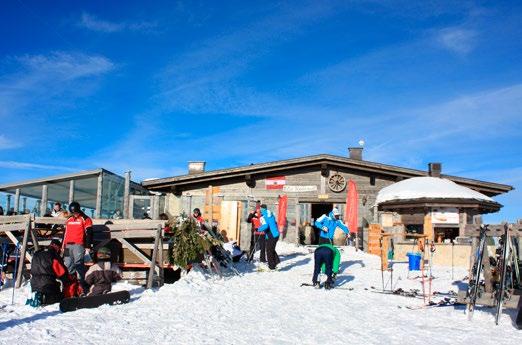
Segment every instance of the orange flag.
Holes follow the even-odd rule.
[[[277,222],[279,230],[279,231],[283,231],[286,225],[286,218],[288,199],[287,195],[282,196],[281,195],[279,199],[278,210]]]
[[[348,188],[346,201],[345,216],[345,223],[348,227],[351,233],[357,233],[358,229],[358,210],[359,198],[356,183],[350,179],[348,184]]]

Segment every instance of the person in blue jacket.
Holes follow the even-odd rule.
[[[274,216],[272,212],[268,210],[266,204],[262,204],[260,207],[261,215],[260,222],[260,226],[257,231],[265,234],[266,244],[266,253],[268,264],[269,269],[274,270],[280,262],[279,256],[276,251],[276,245],[279,238],[279,232],[277,224]]]
[[[333,244],[333,239],[335,232],[336,228],[340,227],[339,228],[348,235],[349,231],[348,227],[340,221],[340,213],[337,208],[333,208],[333,209],[328,216],[324,214],[316,220],[315,225],[320,231],[319,241],[318,244]]]

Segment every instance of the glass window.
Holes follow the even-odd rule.
[[[118,219],[123,217],[123,202],[125,183],[125,179],[119,176],[103,172],[102,199],[101,218],[113,218]]]

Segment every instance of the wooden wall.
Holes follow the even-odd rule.
[[[277,174],[264,176],[255,176],[256,184],[254,188],[249,188],[244,181],[233,181],[217,184],[200,185],[196,188],[184,190],[181,196],[167,195],[167,209],[171,215],[177,215],[183,212],[190,214],[192,209],[196,207],[201,209],[206,219],[210,221],[209,202],[209,191],[212,189],[213,219],[219,222],[219,213],[221,201],[241,201],[240,222],[240,244],[244,249],[248,248],[250,239],[250,225],[245,222],[248,212],[248,206],[253,204],[256,199],[267,205],[277,215],[278,196],[287,194],[288,198],[287,223],[283,240],[295,243],[298,242],[300,226],[309,222],[310,203],[323,202],[338,204],[340,211],[344,213],[344,206],[346,199],[346,190],[339,193],[332,192],[327,185],[328,177],[322,177],[319,169],[304,169],[282,172]],[[351,179],[355,181],[359,194],[359,230],[374,221],[373,208],[378,191],[384,187],[394,183],[395,179],[383,176],[374,176],[374,178],[368,174],[348,169],[330,170],[330,175],[339,172],[347,181]],[[267,190],[265,184],[265,178],[273,176],[285,176],[287,186],[313,186],[314,191],[298,192],[293,192],[281,190]],[[366,197],[366,202],[363,206],[362,197]],[[319,195],[327,198],[320,200]]]

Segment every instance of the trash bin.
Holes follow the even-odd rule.
[[[409,267],[408,265],[409,271],[421,270],[420,269],[421,257],[422,257],[420,252],[408,252],[407,254]]]

